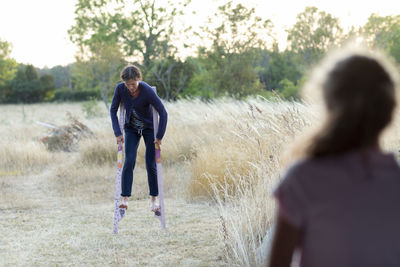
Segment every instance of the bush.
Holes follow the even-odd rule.
[[[92,99],[100,100],[100,93],[96,90],[71,90],[67,88],[63,88],[55,91],[54,100],[57,101],[63,102],[64,101],[85,101],[94,100]]]
[[[58,127],[54,129],[48,134],[39,140],[46,146],[49,151],[63,151],[68,152],[73,151],[77,149],[77,145],[80,140],[84,138],[93,137],[94,135],[93,133],[87,126],[80,122],[68,112],[67,113],[70,122],[69,125]]]
[[[280,94],[286,99],[293,99],[298,100],[299,96],[299,90],[297,86],[291,81],[285,78],[286,79],[281,80],[279,84],[281,87]]]
[[[102,116],[102,112],[100,107],[98,105],[98,100],[94,99],[92,99],[88,101],[83,103],[82,105],[82,109],[85,114],[86,118],[92,118]]]

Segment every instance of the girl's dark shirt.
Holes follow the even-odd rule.
[[[135,98],[131,97],[128,89],[123,82],[117,84],[112,101],[110,111],[113,130],[116,137],[122,135],[122,131],[120,128],[118,121],[117,112],[121,102],[123,103],[126,111],[125,124],[129,123],[133,110],[135,111],[137,116],[143,123],[143,128],[154,129],[153,124],[153,117],[152,106],[156,109],[159,114],[159,125],[156,137],[161,140],[165,134],[168,116],[164,106],[160,99],[152,88],[145,82],[141,81],[139,84],[140,93]]]
[[[135,110],[133,109],[131,113],[131,116],[128,124],[127,122],[124,127],[127,129],[142,130],[144,130],[144,123],[137,114]]]

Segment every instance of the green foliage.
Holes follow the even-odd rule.
[[[263,20],[259,17],[255,15],[255,9],[253,8],[248,9],[247,7],[241,4],[233,5],[232,0],[218,8],[218,13],[213,16],[219,18],[222,20],[218,27],[209,26],[202,29],[209,35],[207,37],[213,41],[213,49],[221,52],[237,54],[247,51],[252,48],[265,48],[267,45],[267,39],[271,36],[272,24],[270,20]],[[214,24],[211,19],[210,17],[211,24]]]
[[[100,108],[98,105],[98,100],[97,100],[94,98],[93,98],[88,101],[84,102],[82,105],[82,109],[87,119],[88,118],[92,118],[97,117],[102,115],[102,113]]]
[[[119,72],[128,59],[134,59],[141,68],[146,82],[157,87],[159,95],[167,100],[175,100],[181,97],[200,97],[205,99],[223,96],[231,96],[237,98],[243,98],[249,95],[275,90],[284,98],[297,98],[297,81],[301,79],[304,73],[326,53],[329,48],[339,44],[343,38],[338,19],[314,7],[308,7],[297,16],[296,24],[288,32],[288,39],[290,48],[281,52],[271,34],[273,26],[270,20],[263,20],[255,14],[255,9],[230,1],[218,8],[218,12],[211,18],[209,24],[201,28],[202,32],[197,34],[207,42],[212,42],[210,47],[198,47],[198,57],[184,60],[177,59],[176,52],[173,42],[176,33],[173,26],[176,19],[189,1],[185,3],[162,3],[151,0],[77,0],[75,24],[69,31],[70,39],[81,48],[79,59],[72,71],[72,88],[83,91],[89,89],[99,90],[107,107],[107,101],[118,79]]]
[[[173,24],[177,16],[182,14],[181,8],[187,4],[169,1],[162,6],[154,0],[135,0],[131,1],[123,0],[116,1],[110,0],[79,0],[76,6],[75,15],[76,13],[75,25],[68,31],[72,42],[78,45],[81,49],[81,54],[85,56],[96,51],[100,45],[115,44],[123,50],[124,56],[137,58],[139,57],[145,67],[150,67],[153,60],[171,55],[175,53],[175,49],[172,44],[172,40],[174,36],[174,29]]]
[[[71,68],[71,72],[72,90],[82,91],[89,90],[94,90],[94,89],[98,90],[99,87],[97,78],[96,80],[95,78],[94,71],[94,62],[89,60],[85,61],[81,60],[78,59],[75,63]]]
[[[166,99],[176,99],[178,95],[183,89],[191,75],[187,64],[175,59],[176,49],[172,43],[175,34],[173,25],[176,17],[182,13],[181,9],[186,3],[168,1],[162,5],[154,0],[136,0],[132,1],[124,0],[104,0],[100,1],[94,0],[79,0],[75,12],[76,16],[75,20],[76,24],[69,30],[70,39],[80,47],[79,63],[73,76],[74,85],[80,89],[95,88],[99,91],[108,110],[108,99],[119,79],[119,72],[127,63],[126,58],[136,59],[149,83],[156,85]]]
[[[280,90],[280,94],[286,99],[298,99],[299,95],[298,94],[298,89],[296,85],[291,81],[287,79],[282,79],[284,80],[280,81],[280,85],[281,89]]]
[[[233,54],[229,54],[219,60],[217,65],[216,63],[210,71],[211,84],[213,85],[216,96],[222,96],[226,94],[239,99],[252,94],[256,94],[261,91],[263,87],[259,80],[258,76],[252,65],[254,60],[252,53],[248,52],[249,53]]]
[[[11,44],[6,41],[2,41],[0,38],[0,88],[5,87],[7,83],[13,79],[15,75],[16,69],[17,64],[15,60],[14,60],[9,57],[11,52]],[[1,100],[1,95],[0,98]]]
[[[91,56],[87,61],[82,58],[78,58],[72,69],[72,87],[74,91],[77,90],[81,92],[88,91],[96,91],[98,96],[100,96],[105,104],[107,111],[108,109],[108,99],[112,94],[116,84],[120,80],[119,75],[120,71],[127,63],[121,58],[123,57],[117,45],[108,44],[103,46],[99,45],[95,52]],[[86,96],[83,97],[86,98],[80,100],[87,100]]]
[[[47,102],[51,102],[54,101],[55,97],[55,90],[50,91],[46,92],[45,96],[43,100],[43,101]]]
[[[49,74],[45,74],[40,77],[40,82],[43,90],[47,92],[48,91],[54,91],[55,89],[54,80],[54,76],[53,76]]]
[[[43,101],[50,96],[55,89],[53,76],[49,75],[44,75],[40,78],[38,71],[31,65],[23,65],[18,65],[16,74],[14,79],[10,81],[6,91],[3,92],[2,102],[13,103],[31,103]]]
[[[211,99],[215,97],[214,91],[209,85],[208,81],[210,76],[208,72],[207,68],[205,68],[206,64],[201,62],[201,59],[193,59],[192,62],[194,63],[195,71],[193,76],[186,88],[180,95],[181,97],[186,98],[192,98],[199,97],[204,100]]]
[[[108,101],[108,96],[113,94],[115,85],[120,79],[119,77],[120,71],[126,64],[121,53],[120,49],[117,44],[99,45],[95,52],[90,59],[93,69],[93,74],[94,78],[98,83],[101,97],[105,105],[107,110],[109,110]]]
[[[168,101],[173,100],[177,100],[180,95],[187,95],[191,93],[185,92],[187,87],[191,80],[194,75],[196,67],[196,62],[190,58],[188,58],[184,61],[178,60],[171,57],[167,58],[163,59],[153,62],[153,67],[149,70],[145,71],[144,75],[144,79],[151,85],[157,88],[158,95]]]
[[[370,45],[374,47],[378,47],[386,52],[390,55],[400,64],[400,15],[394,16],[387,16],[383,17],[373,14],[369,17],[367,22],[362,29],[362,33],[366,38]]]
[[[343,31],[339,24],[339,19],[334,17],[330,14],[323,11],[318,11],[317,7],[306,7],[305,10],[297,15],[296,22],[292,28],[287,31],[288,35],[287,39],[291,50],[303,58],[305,65],[304,67],[307,68],[319,61],[331,47],[338,45],[343,37],[342,34]]]
[[[54,83],[54,76],[53,76],[49,74],[45,74],[40,77],[40,82],[44,95],[41,100],[48,101],[52,101],[54,97],[55,86]]]
[[[51,68],[45,68],[40,70],[40,75],[49,74],[53,76],[54,78],[54,84],[57,90],[58,89],[65,87],[70,87],[72,86],[71,79],[71,72],[72,64],[65,66],[58,65]]]
[[[183,14],[183,9],[190,1],[182,2],[146,0],[78,0],[75,11],[75,23],[69,31],[70,39],[81,48],[75,63],[67,66],[57,66],[50,69],[42,69],[39,76],[34,66],[17,65],[15,61],[9,58],[11,44],[0,40],[0,102],[75,101],[89,101],[82,105],[86,113],[90,114],[94,108],[92,101],[102,99],[108,110],[108,103],[119,77],[121,69],[132,62],[142,68],[144,81],[156,87],[160,96],[168,101],[189,97],[198,97],[202,99],[229,96],[241,99],[257,93],[270,98],[299,99],[299,89],[307,72],[333,47],[342,45],[344,41],[353,37],[365,36],[371,47],[377,47],[382,49],[400,63],[400,15],[381,17],[372,13],[365,25],[357,29],[353,27],[345,35],[339,24],[339,20],[330,14],[313,7],[308,7],[297,15],[296,23],[288,31],[288,45],[284,51],[280,50],[272,34],[273,26],[271,20],[264,20],[255,15],[255,9],[241,4],[233,4],[232,0],[219,7],[217,13],[209,17],[209,23],[199,29],[203,31],[195,33],[204,41],[197,46],[198,52],[197,56],[184,59],[179,57],[175,45],[179,34],[174,27],[178,17]]]
[[[87,101],[93,99],[101,100],[100,99],[100,95],[98,91],[99,90],[88,89],[90,90],[71,90],[68,88],[62,88],[64,89],[59,89],[55,90],[54,96],[53,100],[62,102],[67,101]]]
[[[279,89],[264,91],[258,94],[272,101],[280,101],[284,100],[293,101],[299,101],[300,99],[300,91],[302,84],[301,80],[297,82],[297,84],[285,78],[279,82]]]
[[[257,55],[256,60],[254,64],[261,82],[264,84],[264,88],[269,91],[282,89],[280,82],[286,78],[294,83],[302,77],[301,69],[299,68],[300,62],[300,58],[294,52],[287,50],[280,52],[277,46],[277,43],[275,43],[271,51],[265,49],[263,50],[256,50]]]
[[[252,49],[257,48],[263,49],[267,45],[265,37],[269,35],[272,26],[269,20],[264,21],[259,17],[255,16],[255,10],[247,8],[240,4],[233,6],[231,1],[219,8],[219,13],[215,14],[214,17],[222,18],[222,22],[218,27],[209,26],[204,28],[208,38],[212,40],[213,44],[210,50],[202,49],[199,50],[199,55],[202,59],[203,69],[207,69],[206,87],[204,91],[212,91],[215,96],[221,96],[228,95],[237,98],[242,98],[249,95],[261,92],[263,86],[260,82],[256,70],[253,66],[257,55]],[[265,36],[260,37],[260,33],[265,33]],[[202,72],[199,76],[205,76]]]

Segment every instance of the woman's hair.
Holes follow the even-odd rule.
[[[369,54],[362,54],[352,53],[334,61],[325,72],[321,85],[322,89],[322,94],[325,104],[327,112],[327,117],[323,126],[309,141],[304,151],[306,156],[312,158],[328,155],[340,154],[351,150],[367,148],[377,144],[379,136],[383,129],[390,123],[394,109],[396,105],[395,88],[396,87],[394,78],[385,66],[383,61]]]
[[[123,81],[127,81],[132,79],[136,80],[140,80],[142,79],[142,75],[141,70],[137,67],[133,65],[129,65],[122,70],[120,76]]]

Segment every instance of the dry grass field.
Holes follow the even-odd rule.
[[[260,99],[241,101],[226,99],[208,103],[192,100],[182,100],[175,103],[165,103],[170,117],[162,148],[164,185],[166,200],[167,231],[162,231],[149,210],[148,190],[144,162],[144,143],[140,145],[138,160],[134,175],[133,196],[127,215],[120,223],[120,234],[112,234],[115,180],[116,146],[108,113],[101,102],[96,104],[96,112],[88,112],[81,103],[68,103],[0,106],[0,266],[251,266],[263,265],[256,251],[273,222],[275,206],[271,194],[284,168],[294,158],[289,152],[293,141],[316,126],[322,115],[318,107],[298,103],[270,102]],[[70,144],[69,151],[49,150],[41,140],[51,129],[37,123],[39,121],[60,127],[72,124],[69,117],[73,117],[91,130],[93,134],[90,138],[82,138]],[[397,118],[383,140],[384,149],[398,153],[400,124]]]

